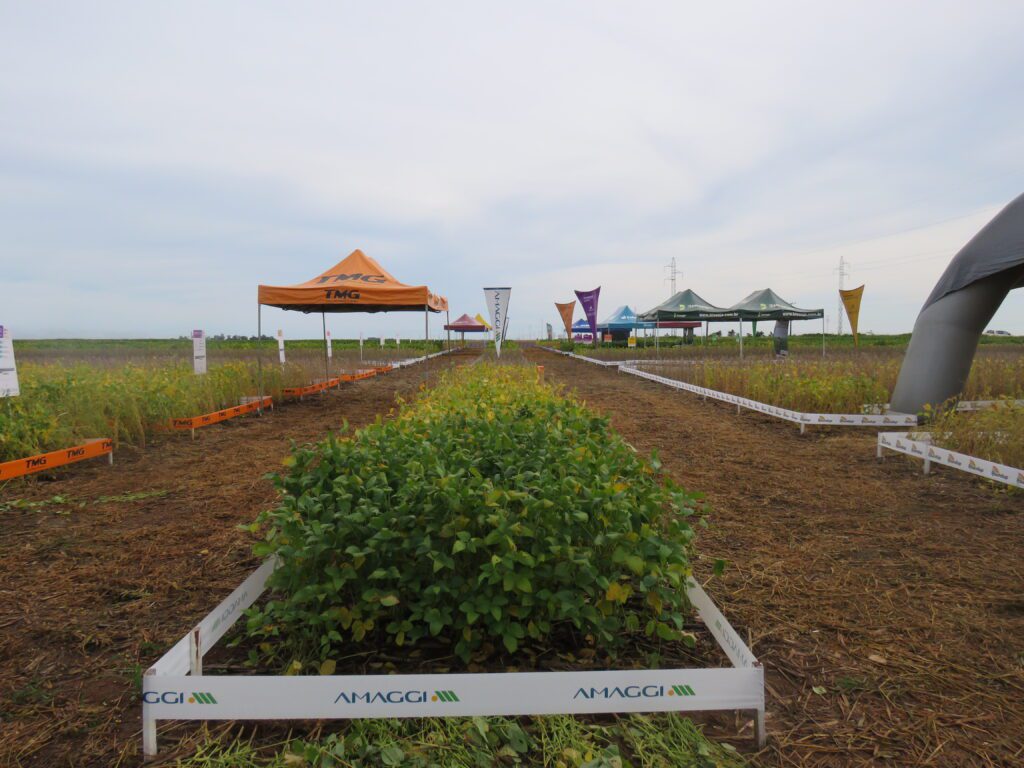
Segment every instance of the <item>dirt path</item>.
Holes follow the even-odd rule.
[[[708,589],[738,630],[750,636],[753,649],[767,667],[769,746],[758,758],[765,765],[1011,766],[1024,764],[1024,570],[1024,498],[945,470],[923,478],[919,464],[897,456],[876,463],[873,433],[861,430],[821,432],[800,436],[795,426],[748,412],[738,417],[732,408],[607,369],[532,349],[527,358],[545,365],[548,379],[569,385],[640,450],[655,450],[674,477],[686,486],[706,492],[714,514],[699,547],[708,558],[725,557],[731,565]]]
[[[291,443],[317,440],[346,420],[356,428],[391,409],[397,394],[408,396],[439,370],[474,359],[474,353],[451,360],[442,358],[351,385],[329,395],[287,405],[261,418],[248,417],[200,430],[194,443],[186,433],[170,436],[141,452],[119,451],[113,468],[101,462],[81,463],[52,481],[12,482],[0,491],[0,752],[0,766],[103,766],[138,763],[140,716],[137,679],[140,673],[255,567],[248,535],[236,529],[274,501],[273,488],[263,475],[279,469]],[[40,504],[31,508],[10,508],[16,499]]]

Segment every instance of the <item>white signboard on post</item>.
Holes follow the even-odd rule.
[[[19,396],[20,392],[14,353],[13,340],[10,328],[0,325],[0,397],[10,397]]]
[[[207,361],[205,332],[200,329],[192,330],[194,372],[198,375],[207,374]]]
[[[284,365],[286,361],[285,354],[284,338],[283,334],[283,330],[278,329],[277,333],[277,337],[279,353],[279,358],[280,364]]]
[[[333,355],[332,352],[332,342],[331,335],[330,331],[326,331],[326,351],[328,360],[331,360]]]
[[[510,287],[484,287],[485,299],[493,327],[497,356],[500,357],[501,344],[504,338],[507,319],[507,313],[511,289]]]

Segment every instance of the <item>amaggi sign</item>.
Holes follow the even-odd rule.
[[[733,666],[716,668],[488,673],[369,675],[205,675],[202,670],[202,657],[263,593],[276,562],[268,560],[146,672],[142,679],[143,751],[148,758],[157,754],[157,720],[252,720],[546,715],[719,710],[746,710],[755,712],[755,735],[760,746],[764,744],[764,670],[698,583],[691,578],[686,583],[687,595],[702,622]]]
[[[505,334],[507,321],[507,311],[510,298],[511,287],[484,287],[485,299],[491,319],[495,336],[496,354],[500,358],[501,345]]]

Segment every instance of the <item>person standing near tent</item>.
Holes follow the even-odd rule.
[[[788,356],[788,345],[789,321],[785,320],[777,320],[773,332],[773,345],[775,356],[780,359]]]

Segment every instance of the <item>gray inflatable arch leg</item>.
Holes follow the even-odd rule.
[[[1024,276],[1024,269],[1019,268],[993,275],[944,296],[928,306],[918,317],[891,400],[891,409],[903,413],[918,413],[927,404],[937,405],[961,393],[968,377],[981,334],[1009,292]]]

